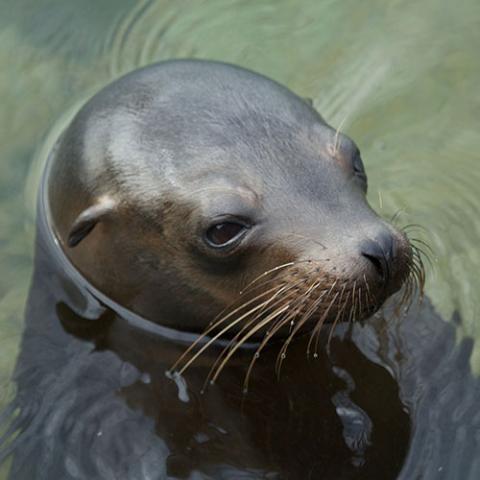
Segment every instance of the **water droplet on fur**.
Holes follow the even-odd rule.
[[[313,356],[315,359],[318,358],[318,354],[316,351]]]

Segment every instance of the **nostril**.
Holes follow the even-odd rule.
[[[386,272],[382,260],[375,256],[362,252],[362,255],[370,261],[374,267],[378,275],[384,280],[386,276]]]
[[[391,264],[392,264],[395,253],[395,240],[393,236],[390,232],[385,232],[375,237],[377,238],[365,241],[361,247],[361,252],[362,256],[369,260],[376,272],[382,280],[388,282],[390,277]]]

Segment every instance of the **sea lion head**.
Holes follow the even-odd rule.
[[[103,89],[81,109],[59,140],[47,180],[52,226],[67,257],[93,285],[119,303],[151,321],[182,330],[202,333],[217,317],[216,327],[227,337],[236,335],[239,342],[259,337],[306,329],[317,331],[323,323],[365,318],[375,312],[390,295],[419,278],[416,253],[405,235],[377,215],[366,201],[367,179],[359,150],[352,139],[329,126],[310,104],[281,85],[261,75],[232,65],[203,61],[170,61],[135,71]]]

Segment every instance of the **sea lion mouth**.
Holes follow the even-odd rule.
[[[207,381],[214,383],[235,352],[246,342],[259,338],[258,346],[253,354],[245,376],[244,389],[248,389],[248,382],[254,366],[262,351],[272,343],[280,344],[275,367],[278,375],[292,340],[301,335],[309,335],[306,356],[318,357],[320,334],[325,327],[329,327],[328,338],[329,344],[336,325],[343,322],[363,321],[379,310],[389,296],[400,290],[396,303],[396,311],[409,308],[417,291],[422,299],[425,280],[425,270],[422,256],[429,257],[422,248],[403,231],[403,235],[408,242],[408,254],[404,259],[394,289],[380,286],[365,274],[349,279],[321,270],[319,262],[312,260],[294,261],[279,265],[263,273],[250,282],[240,294],[239,299],[217,316],[202,334],[210,338],[207,343],[193,342],[172,367],[171,371],[182,375],[196,359],[218,340],[229,336],[230,332],[235,331],[211,368]]]

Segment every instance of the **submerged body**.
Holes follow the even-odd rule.
[[[13,458],[10,474],[11,480],[54,479],[204,480],[217,479],[261,480],[310,478],[339,479],[395,479],[406,456],[410,433],[410,420],[399,397],[398,386],[387,370],[370,359],[350,340],[333,339],[328,352],[323,348],[327,339],[323,338],[318,358],[307,360],[305,353],[307,336],[293,341],[279,379],[275,374],[276,348],[267,349],[256,364],[247,395],[242,390],[245,368],[254,352],[250,349],[240,350],[216,382],[203,391],[206,377],[222,346],[213,346],[175,382],[165,374],[192,340],[187,336],[173,337],[174,331],[151,328],[149,322],[111,302],[105,307],[105,297],[93,295],[94,288],[79,277],[55,244],[46,223],[39,221],[35,272],[26,315],[26,326],[15,376],[18,394],[10,409],[18,412],[12,420],[10,433],[20,432],[13,444],[2,444],[0,456],[11,454]]]
[[[173,332],[151,330],[150,324],[114,304],[106,306],[73,271],[52,239],[50,228],[39,216],[35,268],[26,315],[26,323],[15,375],[17,394],[9,408],[0,414],[3,435],[0,440],[0,463],[11,457],[10,480],[93,479],[165,480],[234,479],[250,480],[303,478],[387,480],[478,478],[478,447],[473,440],[480,427],[477,413],[480,396],[480,383],[469,370],[472,340],[457,343],[454,326],[442,320],[425,300],[421,307],[414,305],[407,316],[395,320],[391,309],[362,326],[356,324],[351,340],[332,338],[330,350],[320,349],[318,359],[306,361],[304,338],[294,340],[278,382],[274,374],[275,348],[267,350],[258,361],[247,396],[241,392],[244,371],[253,351],[244,349],[237,362],[224,369],[216,385],[200,393],[218,346],[203,364],[196,362],[185,372],[186,392],[164,375],[192,339],[168,335]],[[444,459],[458,428],[466,433],[454,441],[463,447],[463,457],[446,469]],[[438,401],[438,382],[451,391],[451,397]]]

